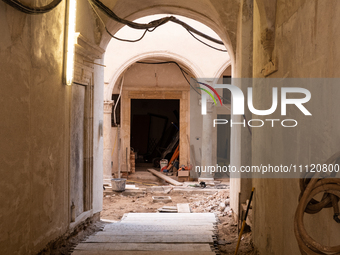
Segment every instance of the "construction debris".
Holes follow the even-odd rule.
[[[167,176],[153,169],[148,169],[149,172],[162,179],[169,183],[174,185],[177,186],[181,186],[184,184],[182,183],[181,183],[175,180],[170,177]]]
[[[215,194],[205,197],[203,200],[195,202],[190,203],[190,206],[194,212],[213,212],[217,214],[219,216],[231,215],[230,203],[229,196],[229,190],[228,193],[224,192],[220,191],[222,192],[216,192]]]
[[[171,197],[169,196],[153,196],[152,198],[154,203],[160,202],[167,203],[172,202]]]
[[[179,212],[177,210],[177,206],[164,206],[160,208],[159,207],[158,212],[163,213],[161,212],[166,213],[175,213]]]
[[[191,213],[190,206],[188,203],[178,203],[177,206],[177,212],[180,213]]]

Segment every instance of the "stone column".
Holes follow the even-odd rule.
[[[208,166],[215,166],[212,161],[213,155],[213,103],[208,98],[207,103],[207,111],[206,115],[203,115],[202,141],[202,155],[201,164],[203,168],[200,176],[198,180],[199,182],[203,181],[204,182],[213,182],[214,180],[213,176],[210,172],[206,171],[204,172],[203,173],[204,169],[208,170]]]
[[[103,156],[103,184],[111,186],[112,173],[111,160],[112,162],[111,152],[112,154],[111,135],[111,119],[112,107],[114,102],[112,101],[104,101],[104,110],[103,131],[103,151],[104,149]]]

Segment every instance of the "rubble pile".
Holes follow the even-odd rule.
[[[222,216],[231,215],[232,213],[230,206],[230,203],[229,192],[223,191],[219,191],[212,195],[203,198],[203,200],[190,203],[190,207],[192,211],[197,213],[202,212],[210,212],[214,213],[218,216]]]

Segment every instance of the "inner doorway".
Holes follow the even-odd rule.
[[[136,163],[136,171],[144,171],[150,167],[159,167],[159,161],[164,158],[169,160],[171,158],[172,154],[179,142],[180,114],[180,100],[176,99],[131,99],[131,134],[130,145],[135,153]],[[168,147],[177,136],[177,140],[173,144],[172,148]]]

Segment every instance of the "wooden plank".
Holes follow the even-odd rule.
[[[181,183],[161,173],[153,169],[147,169],[149,172],[162,179],[169,183],[174,185],[177,186],[181,186],[184,184],[182,183]]]
[[[183,251],[181,252],[188,251],[206,251],[211,252],[210,244],[174,244],[142,243],[81,243],[76,246],[75,250],[98,251]]]
[[[173,225],[178,226],[176,225],[189,226],[213,226],[213,222],[203,222],[199,220],[192,220],[188,221],[182,220],[183,221],[175,220],[157,220],[151,221],[152,220],[143,222],[135,221],[125,221],[121,223],[117,223],[114,225],[119,226],[125,227],[132,226],[139,226],[143,227],[159,225],[157,226],[164,226],[168,225],[169,226]]]
[[[165,225],[141,226],[137,225],[121,225],[117,227],[112,227],[104,228],[103,232],[104,231],[108,232],[113,231],[164,231],[178,231],[183,229],[183,227],[178,225],[173,225],[169,226]],[[185,226],[185,229],[189,231],[200,231],[214,231],[215,229],[214,225],[208,225],[204,226]]]
[[[197,234],[195,235],[170,235],[166,236],[162,235],[137,235],[129,236],[103,235],[99,235],[91,236],[84,242],[89,243],[213,243],[212,236],[208,235]]]
[[[121,230],[101,231],[96,233],[95,235],[107,235],[105,236],[111,235],[120,236],[118,235],[126,236],[147,235],[156,235],[160,236],[175,235],[194,235],[198,233],[198,231],[196,230],[189,230],[184,229],[180,230],[170,230],[166,231],[162,230],[154,231],[146,231],[138,230],[140,231],[128,230]],[[199,231],[200,236],[201,235],[209,235],[213,236],[214,234],[215,233],[211,230],[203,230]]]
[[[160,251],[114,251],[114,254],[110,251],[87,251],[77,250],[72,253],[72,255],[217,255],[215,254],[217,253],[210,251]]]
[[[153,213],[127,213],[129,214],[124,214],[125,217],[142,217],[147,218],[145,217],[154,218],[167,218],[165,217],[172,218],[184,218],[184,217],[192,219],[195,218],[204,219],[202,218],[207,218],[216,219],[216,217],[214,213],[191,213],[173,214],[169,214],[163,213],[165,214]]]
[[[143,224],[150,221],[152,222],[161,221],[159,222],[170,221],[176,221],[180,222],[185,221],[195,221],[206,222],[215,223],[216,221],[216,219],[211,219],[207,218],[207,219],[194,218],[192,219],[184,217],[185,218],[179,218],[181,217],[175,218],[151,218],[147,217],[147,218],[142,217],[138,218],[128,217],[121,221],[120,223],[135,222],[143,222]],[[118,222],[114,224],[120,224]]]
[[[180,213],[191,213],[190,207],[188,203],[178,203],[177,206],[177,212]]]

